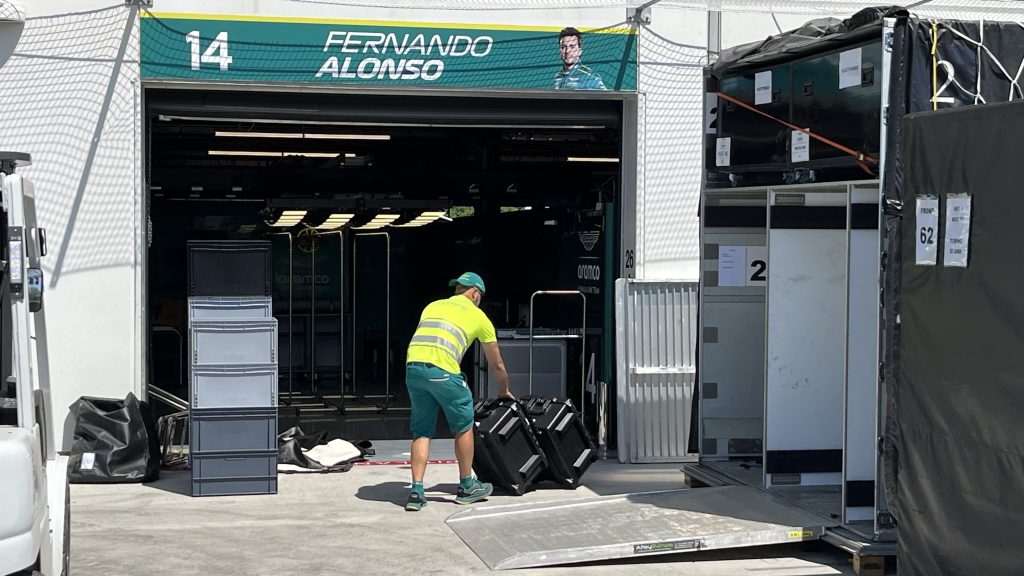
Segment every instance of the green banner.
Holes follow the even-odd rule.
[[[635,29],[626,26],[580,31],[570,26],[546,28],[487,25],[354,21],[146,13],[141,22],[141,67],[143,79],[171,79],[318,84],[350,84],[388,87],[635,91],[637,87],[637,53]]]

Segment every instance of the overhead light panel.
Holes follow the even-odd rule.
[[[298,139],[341,140],[382,141],[389,141],[392,137],[387,134],[340,134],[318,133],[304,133],[292,132],[286,133],[264,132],[215,131],[215,137],[257,138]]]
[[[171,114],[162,114],[157,116],[159,121],[170,121],[221,122],[297,125],[357,126],[362,127],[412,127],[435,128],[487,128],[524,130],[525,129],[537,129],[552,130],[556,129],[595,130],[608,128],[603,124],[579,125],[575,124],[523,124],[509,123],[480,124],[417,122],[384,122],[362,121],[289,119],[277,118],[250,118],[223,116],[198,116]]]
[[[371,230],[384,228],[400,218],[400,214],[378,214],[369,222],[361,226],[354,228],[360,230]]]
[[[271,224],[271,226],[278,227],[291,227],[300,223],[305,216],[307,212],[306,210],[285,210],[277,221]]]
[[[604,163],[618,163],[620,158],[610,157],[568,157],[566,161],[573,162],[581,162]]]
[[[354,216],[354,214],[342,213],[336,213],[330,215],[325,221],[316,227],[318,230],[334,230],[340,228],[349,222]]]
[[[278,158],[292,156],[297,156],[315,158],[333,158],[338,157],[342,153],[334,152],[285,152],[263,151],[211,150],[207,152],[211,156],[231,156],[254,157],[274,157]]]

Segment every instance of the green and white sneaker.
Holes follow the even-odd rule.
[[[420,511],[427,503],[426,498],[415,491],[411,491],[404,508],[407,511]]]
[[[493,484],[480,482],[478,479],[474,478],[473,484],[469,488],[459,487],[456,497],[456,503],[462,505],[468,505],[486,499],[493,493]]]

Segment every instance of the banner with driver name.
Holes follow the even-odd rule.
[[[637,48],[635,28],[625,25],[600,29],[580,30],[569,24],[551,27],[427,23],[151,13],[146,12],[141,20],[141,69],[144,80],[189,80],[260,83],[345,84],[389,87],[544,90],[636,91],[637,85]]]

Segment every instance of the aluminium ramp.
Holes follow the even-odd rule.
[[[827,528],[837,524],[756,488],[741,486],[720,487],[640,493],[552,502],[503,505],[474,508],[448,517],[447,524],[492,570],[513,569],[627,558],[636,556],[767,545],[819,539]]]

